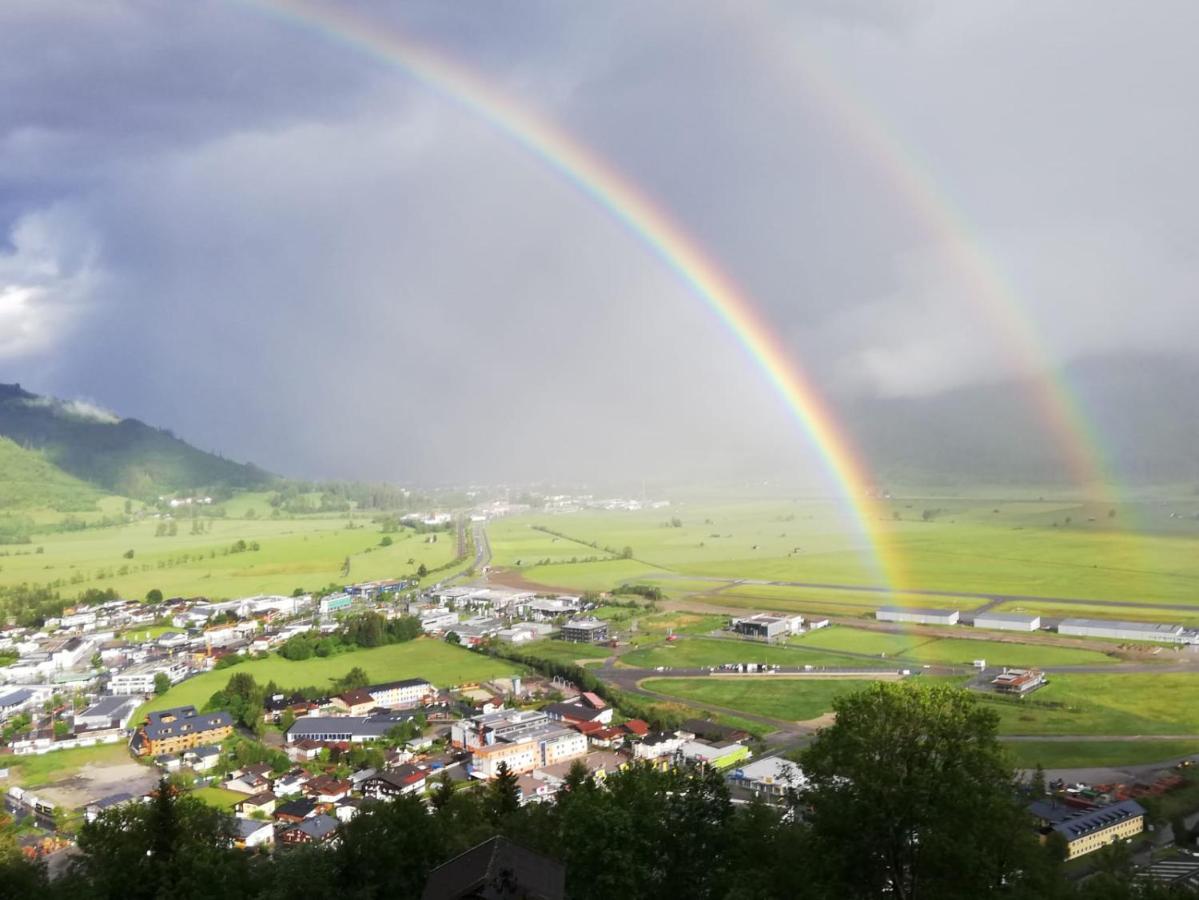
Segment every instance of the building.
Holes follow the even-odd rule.
[[[138,698],[125,696],[105,696],[97,699],[95,703],[75,716],[75,725],[77,729],[83,728],[90,729],[125,728],[141,702]]]
[[[601,698],[590,692],[586,692],[574,700],[551,704],[543,710],[550,719],[570,725],[593,722],[606,725],[612,723],[613,709]]]
[[[515,774],[530,772],[536,769],[585,756],[587,752],[587,738],[577,731],[548,723],[540,726],[537,730],[523,734],[513,741],[502,741],[474,748],[471,757],[471,771],[476,777],[490,779],[495,777],[502,762]]]
[[[383,738],[392,729],[414,718],[414,714],[398,713],[379,713],[367,716],[302,716],[296,720],[286,734],[286,743],[297,743],[302,741],[359,743]]]
[[[1067,860],[1076,858],[1104,847],[1118,840],[1127,839],[1143,832],[1145,823],[1145,810],[1134,800],[1127,800],[1111,805],[1089,810],[1079,810],[1067,807],[1060,807],[1064,814],[1057,821],[1051,822],[1042,829],[1043,839],[1055,832],[1065,839],[1067,847]]]
[[[973,620],[973,626],[977,628],[997,630],[1032,632],[1038,630],[1041,625],[1040,616],[1003,613],[988,613],[977,614]]]
[[[426,772],[408,763],[393,769],[385,769],[366,779],[359,785],[364,798],[376,800],[389,800],[405,794],[421,793],[426,784]]]
[[[426,633],[441,633],[458,625],[458,614],[447,609],[435,609],[422,612],[420,616],[422,630]]]
[[[1073,618],[1061,620],[1057,629],[1059,634],[1074,636],[1107,638],[1134,641],[1148,641],[1174,643],[1183,642],[1186,636],[1181,625],[1160,624],[1143,622]]]
[[[1005,668],[1002,673],[994,678],[991,683],[997,693],[1019,695],[1025,695],[1037,689],[1046,683],[1045,673],[1035,669],[1011,669]]]
[[[274,842],[274,825],[269,821],[241,817],[237,817],[234,822],[234,846],[240,849],[247,849],[262,846],[271,846]]]
[[[436,693],[436,689],[426,680],[419,678],[412,678],[369,686],[365,690],[370,693],[376,705],[389,708],[412,708],[423,704]]]
[[[687,740],[679,734],[671,734],[659,732],[652,732],[645,735],[640,741],[633,745],[634,758],[640,760],[652,760],[675,756]]]
[[[341,710],[350,716],[365,716],[376,706],[376,702],[371,693],[364,689],[356,689],[331,697],[331,704],[336,708]]]
[[[925,609],[891,606],[879,607],[875,614],[878,621],[927,625],[957,625],[961,613],[957,610]]]
[[[725,769],[751,756],[748,748],[738,743],[733,743],[720,746],[716,746],[692,740],[684,742],[678,751],[683,760],[693,764],[701,764],[711,766],[718,769]]]
[[[768,757],[735,769],[728,777],[730,784],[747,788],[754,793],[769,797],[778,797],[786,794],[788,790],[802,788],[807,780],[799,766],[795,763],[780,757]]]
[[[161,673],[166,675],[171,684],[176,684],[186,678],[190,670],[185,656],[146,662],[131,666],[111,676],[108,685],[108,693],[125,696],[150,694],[154,692],[156,676]]]
[[[596,618],[576,618],[565,623],[562,627],[562,637],[565,641],[581,643],[600,643],[608,640],[608,623]]]
[[[318,605],[320,618],[325,618],[340,613],[349,611],[352,606],[354,598],[350,595],[345,593],[340,593],[331,595],[320,600]]]
[[[566,869],[558,862],[530,851],[502,837],[494,837],[431,870],[420,900],[465,900],[472,897],[481,900],[499,900],[503,898],[536,898],[540,900],[565,900]]]
[[[175,754],[198,746],[216,743],[232,734],[233,722],[231,715],[226,711],[198,713],[193,706],[183,706],[149,713],[145,721],[138,729],[130,746],[136,754],[142,756],[158,756],[164,754]]]
[[[730,621],[732,630],[744,636],[766,640],[800,634],[805,619],[801,615],[788,616],[764,613],[760,613],[749,616],[734,618]]]
[[[335,817],[321,813],[307,818],[279,832],[276,839],[281,843],[289,845],[308,844],[322,844],[331,842],[336,837],[336,833],[340,823]]]

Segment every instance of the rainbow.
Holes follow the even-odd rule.
[[[967,215],[937,180],[928,164],[903,142],[879,110],[846,83],[816,51],[774,20],[759,22],[752,33],[742,33],[762,47],[760,57],[794,67],[785,82],[799,87],[849,139],[848,144],[870,161],[884,188],[902,199],[907,209],[947,251],[964,287],[965,300],[982,313],[1019,372],[1033,381],[1030,399],[1055,446],[1063,455],[1073,484],[1101,500],[1111,500],[1111,477],[1100,439],[1071,388],[1050,363],[1052,357],[1034,321],[999,262],[986,252],[984,242],[977,237]]]
[[[724,324],[764,375],[803,429],[842,494],[860,532],[866,538],[875,575],[893,589],[903,585],[900,563],[889,547],[879,523],[885,518],[871,490],[874,483],[863,461],[805,373],[790,358],[746,294],[678,223],[612,166],[553,123],[514,102],[480,76],[463,65],[346,10],[299,0],[234,0],[241,5],[319,33],[329,39],[397,67],[429,89],[466,110],[530,153],[602,208],[634,236],[681,280]]]

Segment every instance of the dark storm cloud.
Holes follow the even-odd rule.
[[[364,54],[236,3],[25,2],[0,9],[0,376],[69,396],[82,395],[284,472],[407,480],[673,473],[771,465],[815,471],[806,442],[738,344],[646,248],[561,178],[481,122]],[[1044,341],[1046,366],[1111,352],[1190,353],[1197,314],[1194,190],[1186,148],[1196,145],[1187,5],[1145,19],[1126,9],[1068,3],[978,9],[952,3],[818,4],[417,4],[361,10],[477,66],[507,92],[563,123],[659,199],[752,292],[791,350],[832,394],[922,395],[1020,373],[1018,360],[978,308],[957,250],[895,190],[887,170],[797,69],[790,54],[810,52],[939,184]]]

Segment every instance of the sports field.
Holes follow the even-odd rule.
[[[258,593],[291,593],[296,587],[312,591],[331,583],[401,576],[413,573],[423,562],[429,570],[445,564],[455,557],[456,543],[453,534],[438,533],[436,542],[406,529],[391,535],[392,545],[382,548],[378,527],[359,519],[362,526],[348,530],[346,518],[261,519],[210,519],[211,530],[191,535],[191,519],[180,518],[175,536],[156,536],[162,520],[150,519],[129,525],[37,536],[33,545],[13,546],[0,567],[0,584],[32,583],[53,584],[69,595],[90,587],[115,589],[124,596],[139,597],[156,587],[167,596],[205,596],[215,599],[246,596]],[[237,541],[258,542],[258,551],[228,552]]]
[[[648,679],[642,683],[643,688],[688,702],[708,703],[729,709],[776,719],[800,721],[814,719],[831,710],[834,697],[869,687],[871,681],[861,679],[801,679],[768,677],[726,678],[713,677]]]
[[[261,685],[274,680],[281,688],[323,687],[356,667],[361,667],[374,683],[413,677],[423,677],[440,688],[517,673],[520,668],[508,662],[459,648],[431,638],[418,638],[409,642],[343,653],[331,657],[292,661],[273,654],[267,659],[251,660],[231,668],[211,671],[187,680],[173,687],[165,694],[151,700],[138,711],[139,718],[149,711],[183,705],[203,706],[213,694],[223,688],[233,673],[250,673]]]

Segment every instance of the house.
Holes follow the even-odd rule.
[[[75,716],[75,729],[92,729],[125,728],[141,702],[137,697],[114,696],[105,696],[97,699],[95,703]]]
[[[251,796],[271,789],[271,767],[267,764],[258,764],[248,766],[232,774],[230,778],[225,782],[224,787],[228,790],[246,794]]]
[[[272,817],[275,821],[288,824],[297,823],[317,814],[318,808],[316,801],[306,797],[289,801],[281,804],[277,804]]]
[[[610,724],[613,716],[613,709],[601,698],[591,692],[585,692],[574,700],[551,704],[543,710],[550,719],[572,725],[587,722],[595,722],[603,725]]]
[[[219,761],[220,751],[218,747],[210,745],[199,747],[182,753],[182,762],[197,772],[205,772],[214,768]]]
[[[300,739],[295,743],[290,745],[285,748],[285,752],[289,759],[294,762],[305,762],[316,758],[322,748],[322,744],[316,741],[305,739]]]
[[[365,780],[360,787],[363,797],[374,800],[389,800],[405,794],[421,793],[426,785],[427,772],[412,765],[402,765],[393,769],[386,769]]]
[[[643,737],[641,741],[633,745],[634,758],[641,760],[650,760],[673,756],[678,753],[685,741],[681,735],[661,732],[650,732]]]
[[[182,706],[149,713],[145,721],[138,729],[131,743],[131,748],[136,754],[141,756],[177,753],[203,745],[217,743],[233,733],[233,717],[225,710],[199,714],[193,706]]]
[[[436,694],[436,689],[428,682],[421,678],[411,678],[369,686],[365,689],[372,697],[377,706],[389,708],[409,708],[421,705]]]
[[[299,794],[304,786],[310,779],[308,773],[301,769],[295,769],[277,777],[274,781],[272,789],[277,797],[287,797]]]
[[[632,737],[637,738],[644,738],[649,732],[649,726],[644,720],[636,719],[629,719],[623,723],[621,727]]]
[[[264,791],[246,798],[235,804],[236,812],[245,816],[251,816],[258,812],[269,817],[275,810],[278,798],[270,791]]]
[[[1032,692],[1046,683],[1046,677],[1042,671],[1034,669],[1028,669],[1004,668],[1000,675],[996,676],[991,683],[997,693],[1017,695],[1024,695]]]
[[[365,716],[377,705],[374,697],[364,689],[356,689],[334,696],[331,700],[332,705],[336,708],[341,710],[350,716]]]
[[[338,779],[330,775],[320,775],[308,781],[302,788],[302,794],[320,803],[332,803],[342,799],[349,795],[353,785],[348,779]]]
[[[275,832],[273,824],[269,821],[238,817],[234,821],[234,846],[240,849],[247,849],[262,846],[270,846],[274,844],[275,838]]]
[[[84,813],[85,821],[89,823],[94,822],[103,813],[108,810],[117,808],[132,803],[141,802],[142,798],[129,793],[121,792],[100,799],[86,805]]]
[[[429,875],[420,900],[507,900],[511,898],[526,898],[540,900],[565,900],[565,868],[558,862],[529,850],[502,837],[494,837],[437,867]]]
[[[288,845],[313,844],[326,844],[334,840],[340,823],[336,817],[321,813],[289,826],[278,832],[277,839],[281,844]]]

